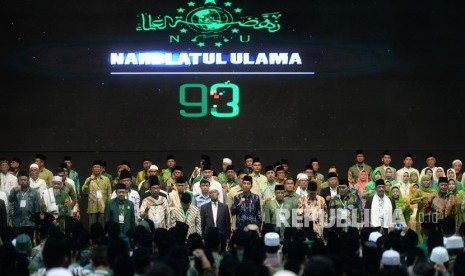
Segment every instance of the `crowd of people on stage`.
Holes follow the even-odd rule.
[[[318,158],[312,158],[302,170],[290,167],[288,160],[280,159],[273,164],[263,164],[258,156],[247,155],[238,162],[224,156],[219,172],[213,169],[210,155],[201,154],[199,163],[187,170],[178,164],[174,155],[167,155],[165,164],[154,164],[150,158],[143,158],[140,169],[134,169],[126,160],[117,166],[115,175],[111,175],[104,160],[92,161],[90,173],[74,171],[72,156],[64,156],[63,162],[55,167],[46,166],[46,156],[37,153],[34,163],[25,165],[17,158],[0,158],[0,270],[9,274],[33,275],[237,275],[244,273],[261,275],[465,275],[464,239],[465,233],[465,185],[461,159],[450,161],[450,167],[438,167],[434,153],[427,154],[425,167],[420,170],[414,168],[412,155],[407,153],[402,157],[403,167],[395,169],[391,164],[392,160],[390,151],[382,151],[380,164],[376,167],[367,164],[363,150],[356,150],[354,165],[347,169],[330,166],[327,172],[321,172]]]

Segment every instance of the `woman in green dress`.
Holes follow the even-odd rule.
[[[421,227],[421,222],[424,221],[425,216],[431,215],[433,211],[431,207],[433,199],[437,196],[437,190],[432,187],[432,179],[427,175],[423,175],[419,184],[419,189],[416,190],[410,198],[410,204],[418,204],[416,218],[417,223],[414,229],[419,235],[421,237],[420,231]]]
[[[395,184],[391,186],[390,191],[390,198],[394,200],[395,201],[396,217],[395,216],[396,221],[406,225],[408,226],[409,224],[411,212],[410,205],[408,201],[404,198],[402,196],[400,189],[400,184]]]
[[[463,222],[465,222],[465,189],[463,189],[464,185],[462,185],[462,189],[458,190],[456,195],[457,205],[456,203],[456,207],[457,221],[456,219],[457,224],[456,226],[457,232]]]

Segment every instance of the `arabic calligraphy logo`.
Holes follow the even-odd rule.
[[[259,17],[249,16],[241,16],[242,12],[242,8],[238,7],[233,7],[232,3],[228,1],[223,3],[224,7],[218,6],[215,0],[205,0],[204,5],[196,8],[196,2],[192,1],[187,3],[187,9],[182,7],[177,9],[177,15],[173,17],[168,15],[163,16],[159,15],[155,17],[148,13],[142,13],[138,16],[140,19],[135,31],[151,31],[164,30],[168,28],[174,29],[180,32],[170,35],[170,42],[175,42],[179,43],[181,40],[180,35],[191,35],[191,42],[200,47],[210,46],[221,47],[232,40],[239,38],[239,41],[245,43],[250,41],[250,33],[246,36],[240,31],[244,28],[251,28],[255,30],[266,29],[270,34],[279,31],[281,27],[278,20],[281,16],[280,12],[264,13]],[[241,17],[236,20],[233,14]]]

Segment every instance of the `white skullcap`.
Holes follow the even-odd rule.
[[[68,269],[64,268],[50,268],[45,274],[45,276],[71,276],[73,275]]]
[[[458,159],[457,159],[453,161],[452,164],[453,165],[456,163],[460,163],[458,164],[462,165],[462,161]]]
[[[400,253],[394,250],[390,249],[383,252],[381,262],[383,265],[394,266],[399,266],[401,265],[400,258]]]
[[[218,191],[218,188],[214,185],[210,185],[209,189],[209,193],[210,192],[214,190]]]
[[[53,176],[52,181],[53,182],[63,182],[63,178],[59,176]]]
[[[280,239],[279,234],[278,234],[274,232],[269,232],[265,234],[264,238],[264,242],[265,246],[271,246],[269,247],[279,246],[280,242]]]
[[[30,165],[30,169],[34,168],[39,169],[39,166],[36,164],[34,163]]]
[[[280,270],[278,271],[271,276],[298,276],[297,274],[292,271],[288,270]]]
[[[444,239],[446,240],[444,244],[445,244],[446,249],[463,249],[464,247],[464,242],[462,238],[462,237],[454,235],[455,236],[452,236]]]
[[[159,170],[159,168],[155,165],[151,165],[149,168],[149,170]]]
[[[299,173],[297,176],[297,180],[308,180],[308,176],[304,173]]]
[[[224,158],[223,161],[223,163],[225,163],[229,165],[232,165],[232,160],[229,158]]]
[[[370,241],[376,243],[378,239],[378,238],[382,237],[382,234],[380,232],[376,231],[372,232],[371,232],[369,236],[368,241]]]
[[[435,263],[445,263],[449,261],[449,257],[448,252],[446,248],[441,246],[434,247],[431,253],[430,260]]]

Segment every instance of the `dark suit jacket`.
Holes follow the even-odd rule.
[[[320,196],[322,196],[325,200],[327,206],[329,209],[330,199],[329,201],[327,200],[326,199],[327,196],[331,196],[330,186],[325,188],[320,191]],[[337,189],[337,194],[339,194],[339,192]]]
[[[366,209],[370,209],[370,217],[371,215],[371,210],[373,199],[374,196],[370,196],[366,201],[365,206],[364,208]],[[395,206],[395,201],[391,198],[389,198],[392,206],[392,211],[395,212],[393,211],[397,208],[395,208],[396,204]],[[367,220],[371,221],[371,219],[369,216],[368,218],[364,218],[364,220],[369,219]]]
[[[124,208],[124,225],[121,230],[121,233],[126,234],[130,230],[135,228],[135,224],[134,203],[129,200],[125,199]],[[105,224],[111,221],[115,222],[119,224],[119,215],[120,213],[118,200],[119,199],[115,198],[108,201],[105,208],[104,214],[104,218]]]
[[[5,231],[7,227],[7,214],[6,205],[4,201],[5,200],[0,199],[0,232],[2,235]]]
[[[216,226],[220,232],[225,235],[226,239],[230,238],[231,223],[229,210],[227,205],[222,203],[218,201],[218,206],[217,221]],[[207,230],[211,227],[215,227],[213,214],[212,209],[212,204],[210,201],[209,203],[202,205],[200,210],[201,220],[202,236],[204,237]]]

